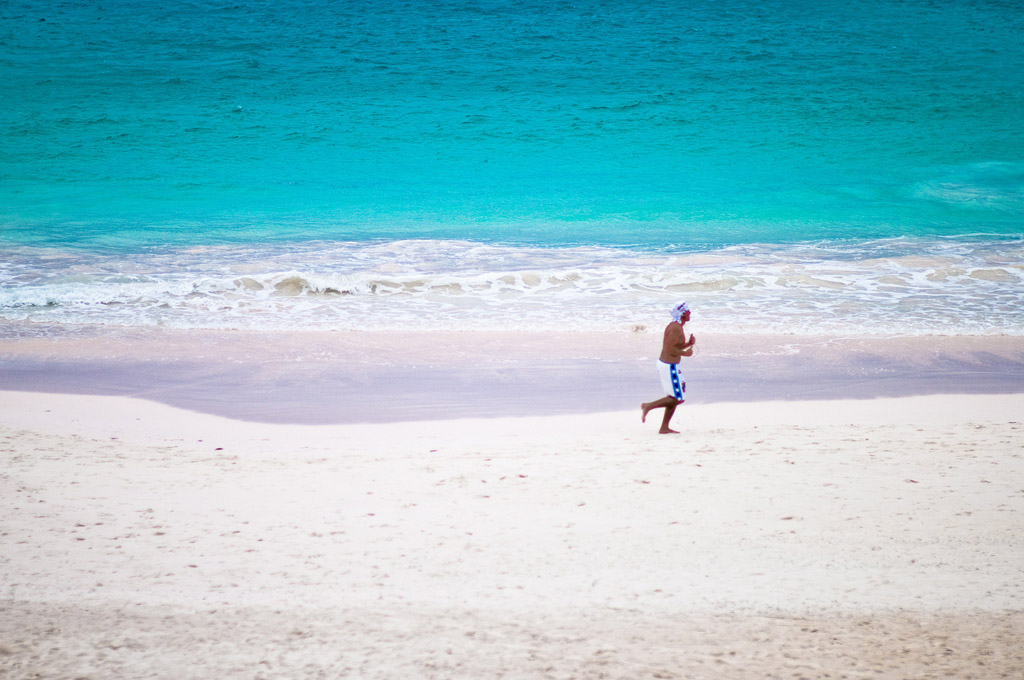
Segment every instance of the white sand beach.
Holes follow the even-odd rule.
[[[247,423],[131,398],[0,391],[0,583],[0,676],[7,678],[1018,678],[1024,657],[1024,395],[947,395],[842,401],[686,404],[677,416],[679,436],[658,436],[655,423],[640,424],[639,410],[587,414],[313,426]]]

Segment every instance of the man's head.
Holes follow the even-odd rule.
[[[673,308],[671,312],[673,320],[677,322],[681,322],[689,318],[690,310],[686,302],[681,302]]]

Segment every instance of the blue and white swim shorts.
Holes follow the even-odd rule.
[[[659,359],[657,362],[662,385],[667,395],[681,401],[685,401],[686,384],[684,379],[678,370],[678,364],[671,364],[663,362]]]

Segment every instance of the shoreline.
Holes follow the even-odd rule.
[[[422,332],[418,333],[186,331],[93,328],[81,334],[49,339],[27,338],[0,340],[0,390],[141,397],[177,407],[254,422],[322,424],[588,413],[631,409],[661,393],[653,365],[661,339],[656,333]],[[898,397],[933,394],[1012,394],[1024,392],[1024,336],[933,336],[859,339],[821,336],[760,336],[698,335],[697,354],[682,365],[688,385],[688,404],[747,401]]]

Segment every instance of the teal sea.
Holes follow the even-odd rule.
[[[994,0],[707,1],[449,2],[210,1],[97,3],[7,0],[0,13],[0,336],[44,334],[85,325],[268,329],[507,328],[625,329],[664,322],[670,303],[686,297],[708,329],[742,332],[1024,335],[1024,4]]]

